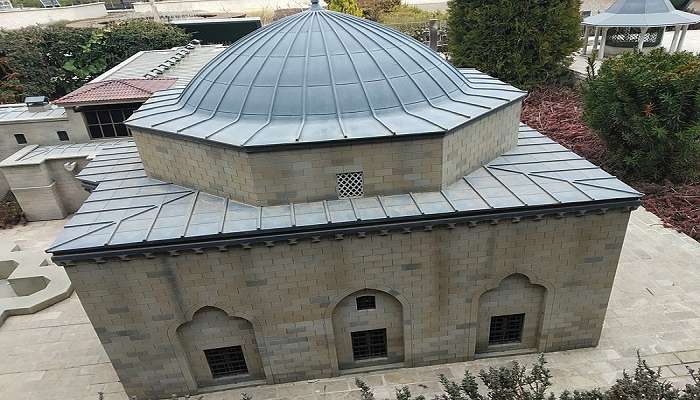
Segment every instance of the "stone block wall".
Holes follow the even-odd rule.
[[[470,228],[465,225],[410,233],[370,234],[366,237],[346,236],[344,240],[323,239],[319,242],[304,240],[293,246],[282,242],[272,247],[257,245],[250,249],[206,250],[202,253],[184,252],[177,256],[158,254],[153,258],[136,257],[130,261],[80,262],[66,268],[88,315],[128,394],[142,398],[197,391],[197,365],[189,361],[176,329],[194,319],[195,312],[209,305],[224,310],[230,317],[243,318],[253,326],[267,382],[284,382],[332,376],[345,366],[344,350],[336,345],[342,324],[350,325],[351,318],[342,318],[345,298],[366,289],[385,293],[401,304],[404,329],[403,340],[404,366],[416,366],[460,361],[474,358],[480,330],[479,308],[483,294],[498,287],[505,278],[518,273],[545,290],[543,311],[535,346],[540,352],[595,346],[599,338],[630,212],[610,211],[604,215],[526,220],[517,223],[481,224]],[[522,296],[513,292],[508,301],[519,302]],[[396,319],[389,311],[387,321]]]
[[[386,363],[404,362],[404,317],[401,303],[388,293],[375,290],[362,290],[344,298],[333,310],[332,320],[335,339],[334,344],[340,369],[357,368]],[[353,357],[351,338],[351,332],[373,330],[375,329],[386,329],[387,345],[387,358],[381,358],[356,361]],[[360,296],[375,296],[376,308],[365,310],[357,310],[356,298]]]
[[[517,145],[517,137],[520,106],[518,101],[447,134],[407,140],[389,138],[371,143],[357,143],[347,142],[339,144],[260,152],[250,152],[209,142],[196,142],[188,139],[150,133],[136,129],[132,131],[147,172],[152,177],[254,205],[274,205],[337,199],[336,178],[338,173],[363,172],[364,192],[365,196],[400,194],[412,192],[436,191],[451,184],[478,167]]]
[[[450,185],[477,168],[487,163],[503,153],[517,146],[518,131],[522,102],[516,102],[496,112],[489,114],[470,124],[446,135],[443,141],[442,162],[442,183],[443,187]]]
[[[526,276],[519,274],[514,274],[500,282],[499,286],[483,294],[479,300],[478,328],[476,348],[476,353],[494,352],[537,348],[541,324],[544,313],[545,296],[547,291],[545,287],[531,284]],[[490,319],[495,316],[511,315],[525,313],[521,343],[489,345]]]
[[[65,218],[68,214],[76,211],[87,198],[89,194],[74,176],[89,162],[83,157],[46,160],[40,163],[3,166],[0,172],[6,179],[10,188],[15,195],[28,220],[33,221],[60,219]],[[64,167],[65,162],[76,162],[77,164],[73,171],[67,171]]]
[[[222,310],[214,307],[207,307],[200,310],[194,315],[193,320],[180,326],[177,332],[187,359],[191,366],[195,381],[201,386],[210,385],[214,383],[220,384],[233,383],[241,379],[264,379],[264,373],[253,326],[250,322],[242,318],[230,317]],[[238,377],[213,379],[208,368],[204,350],[221,348],[231,346],[241,346],[249,373]]]

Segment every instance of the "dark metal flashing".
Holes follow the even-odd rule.
[[[227,241],[251,243],[258,238],[268,245],[274,245],[276,235],[295,242],[310,235],[319,240],[322,234],[341,239],[348,232],[362,231],[357,235],[365,235],[374,228],[384,235],[395,228],[407,233],[416,226],[427,229],[443,220],[456,221],[463,219],[471,226],[482,222],[495,223],[500,220],[518,221],[535,213],[539,215],[566,215],[573,206],[578,208],[573,215],[590,213],[598,209],[637,205],[641,194],[579,156],[528,127],[520,125],[518,146],[439,191],[373,196],[354,199],[341,199],[258,207],[148,177],[142,169],[133,170],[133,162],[138,155],[134,142],[106,148],[77,176],[97,186],[89,198],[66,225],[49,252],[68,259],[74,255],[121,251],[162,246],[207,246],[209,242]],[[446,222],[448,228],[462,222]]]
[[[363,238],[370,234],[409,233],[416,231],[430,231],[440,228],[454,229],[458,225],[466,225],[471,228],[481,224],[516,223],[526,220],[539,221],[547,217],[581,217],[593,214],[604,214],[610,211],[630,212],[642,204],[638,197],[611,201],[586,202],[574,205],[505,209],[493,212],[479,210],[475,212],[462,212],[425,216],[399,218],[392,218],[391,222],[372,222],[337,224],[326,227],[320,225],[301,228],[272,229],[261,232],[204,236],[196,238],[182,238],[125,245],[116,245],[65,251],[55,251],[52,257],[53,261],[64,266],[69,266],[77,262],[94,262],[101,263],[111,259],[128,260],[134,257],[152,258],[157,254],[178,255],[189,250],[200,255],[205,249],[215,249],[221,251],[236,247],[250,249],[255,245],[273,246],[277,244],[284,245],[295,245],[301,240],[311,240],[317,243],[320,239],[339,240],[347,236],[354,235]]]

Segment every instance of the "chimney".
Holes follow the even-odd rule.
[[[33,111],[35,112],[42,111],[46,111],[50,109],[50,105],[47,96],[27,96],[24,101],[27,106],[29,111]]]

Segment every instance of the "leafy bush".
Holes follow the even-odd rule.
[[[23,212],[12,192],[8,192],[3,198],[0,198],[0,229],[7,229],[22,222],[26,222]]]
[[[186,44],[190,36],[179,28],[170,25],[144,20],[131,20],[114,24],[102,29],[86,28],[73,28],[62,25],[35,26],[11,31],[0,30],[0,54],[5,54],[4,65],[0,70],[0,94],[3,102],[21,101],[26,95],[45,95],[51,98],[57,98],[79,87],[86,82],[139,51],[153,49],[169,48]]]
[[[139,51],[154,49],[163,49],[170,48],[187,44],[192,37],[183,30],[173,25],[156,22],[152,20],[137,20],[139,19],[119,22],[108,26],[105,30],[105,36],[104,45],[100,51],[105,57],[106,62],[110,68]]]
[[[660,49],[647,53],[631,52],[605,61],[596,76],[588,80],[584,88],[584,116],[589,126],[595,130],[607,144],[613,166],[622,174],[630,178],[650,179],[657,182],[666,179],[677,181],[690,181],[700,177],[700,57],[687,53],[670,54]]]
[[[542,83],[555,81],[568,74],[567,66],[571,55],[580,45],[580,21],[578,0],[452,0],[448,1],[449,42],[450,60],[459,67],[473,67],[512,84],[525,88],[529,88]]]
[[[382,16],[394,11],[398,7],[401,5],[401,0],[358,0],[358,3],[363,12],[364,18],[369,19],[373,21],[379,21],[382,17]]]
[[[426,23],[431,19],[437,19],[443,21],[447,19],[446,13],[440,12],[434,12],[423,10],[411,5],[400,5],[389,12],[382,15],[379,19],[381,23],[389,25],[411,24],[418,23]]]
[[[328,9],[335,11],[344,13],[360,17],[364,15],[362,10],[358,4],[357,0],[328,0]]]
[[[530,370],[514,361],[510,367],[492,368],[480,371],[479,378],[483,384],[485,395],[480,392],[477,380],[468,370],[460,382],[453,381],[443,375],[439,375],[444,393],[434,397],[433,400],[554,400],[558,398],[552,393],[546,394],[551,386],[551,373],[547,367],[544,356],[540,355],[537,361],[531,366]],[[641,399],[660,400],[696,400],[700,398],[700,377],[692,369],[688,368],[693,382],[681,390],[675,389],[669,382],[662,380],[660,372],[652,370],[638,355],[638,361],[633,375],[625,372],[607,392],[597,389],[585,391],[564,392],[559,395],[558,400],[637,400]],[[408,387],[403,387],[396,390],[396,400],[425,400],[425,396],[412,397]],[[355,383],[361,390],[361,399],[366,400],[373,400],[374,398],[370,388],[362,380],[356,379]]]
[[[78,29],[70,28],[60,25],[51,25],[47,26],[36,26],[10,31],[0,31],[0,50],[7,56],[7,68],[9,73],[13,74],[21,86],[22,91],[15,94],[13,101],[21,101],[24,96],[31,95],[46,95],[52,97],[58,97],[74,89],[77,85],[68,78],[72,75],[63,69],[63,65],[75,54],[81,51],[81,45],[89,40],[94,30],[88,28]]]

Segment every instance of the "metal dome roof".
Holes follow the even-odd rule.
[[[676,10],[669,0],[616,0],[605,12],[584,18],[583,24],[587,25],[603,27],[656,27],[693,24],[700,22],[700,15],[696,15],[691,13]]]
[[[431,49],[409,37],[376,23],[344,14],[325,10],[314,3],[309,10],[285,18],[254,32],[235,43],[206,65],[184,89],[168,90],[153,97],[126,122],[129,126],[243,147],[264,146],[446,132],[522,97],[526,93],[487,76],[471,78],[457,70]]]

